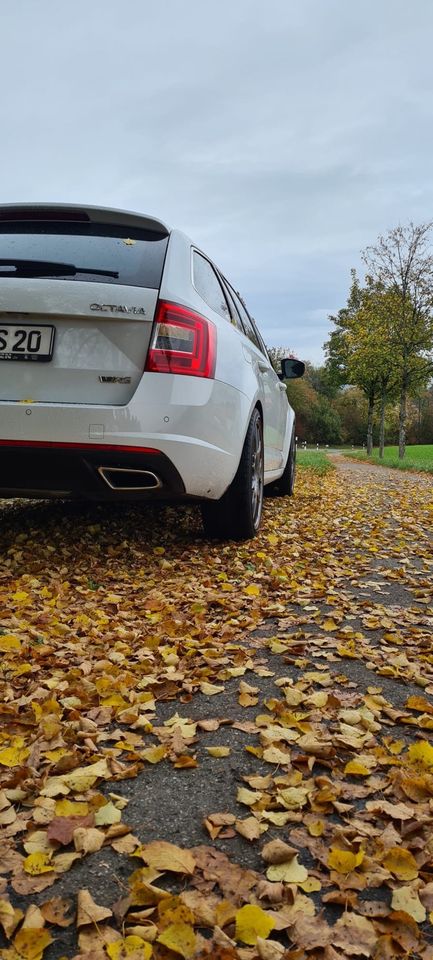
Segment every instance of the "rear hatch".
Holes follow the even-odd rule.
[[[146,217],[98,208],[0,206],[0,401],[37,401],[41,402],[122,405],[127,403],[137,387],[145,366],[168,240],[168,230],[161,222]]]

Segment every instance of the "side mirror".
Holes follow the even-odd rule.
[[[305,364],[301,361],[294,358],[286,358],[281,360],[281,370],[280,379],[283,380],[293,379],[302,377],[305,371]]]

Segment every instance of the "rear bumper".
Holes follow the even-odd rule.
[[[124,448],[108,445],[43,442],[29,443],[25,441],[11,442],[0,441],[0,497],[69,497],[96,500],[128,500],[184,498],[185,486],[177,470],[167,457],[159,450],[138,447]]]
[[[112,407],[78,404],[0,402],[0,496],[78,496],[96,499],[202,498],[217,499],[222,496],[234,477],[238,466],[250,413],[251,401],[239,390],[219,381],[173,375],[145,374],[132,400],[126,406]],[[122,468],[125,463],[131,469],[160,470],[163,484],[157,488],[133,492],[111,490],[98,470],[102,466]]]

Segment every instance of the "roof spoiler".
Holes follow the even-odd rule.
[[[133,212],[103,207],[91,206],[80,206],[73,204],[31,204],[21,203],[19,204],[6,204],[0,205],[0,222],[40,221],[90,222],[102,224],[113,224],[150,230],[167,237],[170,232],[169,228],[161,221],[155,218]]]

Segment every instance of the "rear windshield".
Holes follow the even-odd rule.
[[[104,224],[82,223],[19,221],[20,222],[0,222],[0,277],[39,277],[130,285],[157,289],[160,285],[168,237],[152,231],[133,227],[112,226]]]

